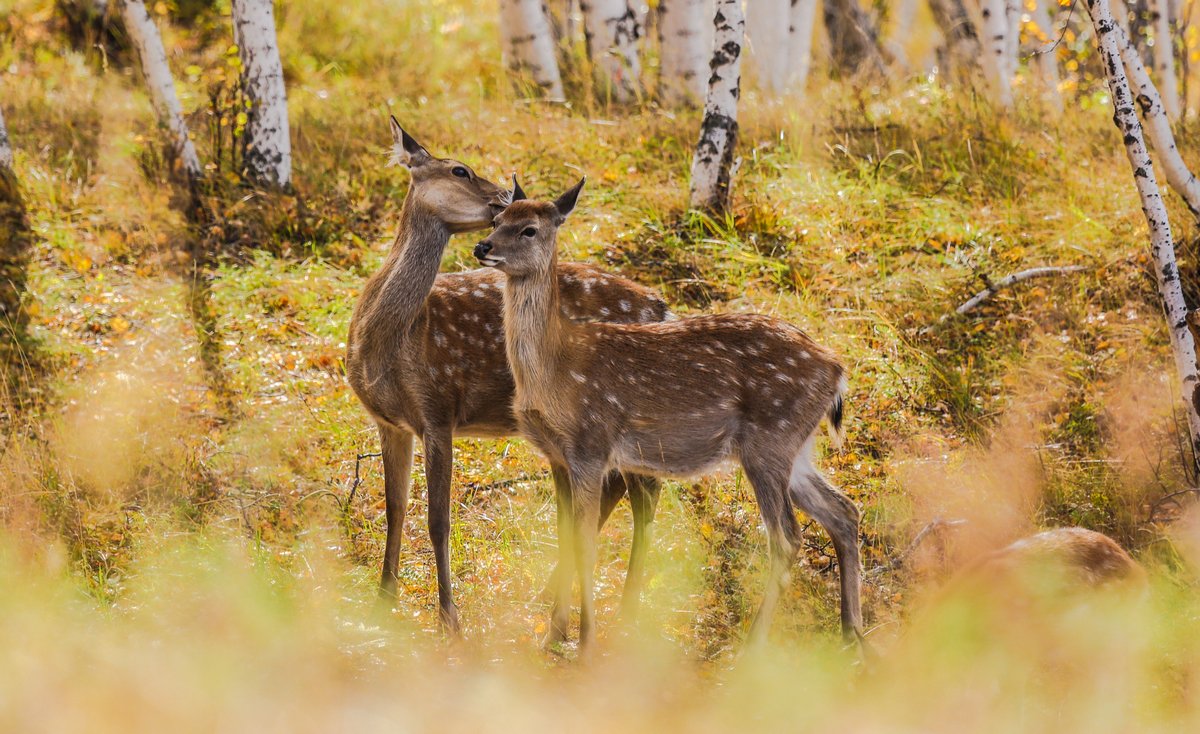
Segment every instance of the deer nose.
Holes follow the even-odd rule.
[[[481,259],[487,256],[487,254],[492,250],[492,245],[486,241],[480,241],[476,246],[474,250],[474,254],[477,258]]]

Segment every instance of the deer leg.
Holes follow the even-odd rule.
[[[580,470],[572,467],[570,478],[570,490],[576,571],[580,580],[581,599],[580,616],[580,654],[588,655],[594,646],[595,628],[595,602],[594,575],[597,556],[597,541],[601,494],[604,475],[602,471]]]
[[[859,546],[859,511],[852,501],[815,468],[804,475],[802,483],[793,482],[792,493],[800,507],[825,528],[833,542],[838,562],[841,586],[841,599],[840,608],[842,633],[848,642],[863,642],[861,603],[861,564]]]
[[[645,559],[660,492],[661,484],[657,478],[638,475],[629,480],[629,495],[633,513],[634,533],[625,584],[623,590],[620,613],[625,620],[632,620],[636,618],[640,604],[644,572]]]
[[[381,424],[379,428],[384,469],[385,493],[386,540],[380,587],[381,599],[390,604],[396,595],[399,553],[403,537],[403,532],[410,486],[413,450],[413,436],[410,432]]]
[[[424,456],[428,496],[428,525],[430,538],[433,546],[437,571],[439,610],[439,621],[443,629],[453,636],[459,636],[460,628],[458,611],[454,602],[451,583],[449,549],[451,484],[453,467],[453,445],[452,434],[449,429],[434,429],[426,431],[423,437]]]
[[[567,470],[560,466],[552,466],[552,473],[555,489],[558,537],[558,560],[552,573],[550,583],[553,596],[550,627],[543,641],[543,647],[549,647],[566,640],[568,636],[570,609],[571,589],[573,578],[573,530],[571,516],[571,489]]]
[[[627,491],[627,486],[624,477],[618,472],[612,472],[605,479],[602,492],[601,506],[597,529],[601,530],[615,508]],[[551,575],[551,579],[547,587],[547,594],[553,594],[557,588],[559,574],[564,572],[564,568],[570,569],[570,563],[565,566],[557,562]],[[564,469],[561,473],[557,470],[551,470],[556,486],[561,481],[570,484]]]
[[[767,582],[763,599],[751,625],[747,642],[752,646],[759,646],[765,643],[778,602],[790,579],[790,569],[800,546],[800,529],[795,517],[792,503],[787,492],[788,480],[786,471],[751,461],[744,461],[744,468],[748,479],[754,489],[767,532],[770,560]]]

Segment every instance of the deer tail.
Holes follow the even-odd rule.
[[[827,414],[829,435],[834,447],[840,449],[844,441],[843,419],[844,415],[844,396],[848,387],[846,378],[843,373],[839,379],[837,390]]]

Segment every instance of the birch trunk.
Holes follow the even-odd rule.
[[[277,41],[272,0],[232,0],[232,13],[234,39],[241,63],[241,84],[250,104],[244,139],[246,148],[243,161],[247,178],[256,183],[285,188],[291,184],[291,152],[286,93]]]
[[[746,4],[746,28],[747,44],[759,87],[771,95],[777,95],[783,92],[787,80],[790,2],[786,0],[752,0]]]
[[[657,19],[660,47],[660,66],[659,97],[669,104],[697,104],[703,99],[707,85],[708,56],[711,51],[710,34],[706,30],[710,25],[706,11],[711,9],[711,0],[660,0]]]
[[[787,88],[794,92],[804,92],[812,65],[815,19],[818,0],[791,0],[789,21],[788,56],[788,69]]]
[[[692,163],[690,202],[692,208],[719,214],[727,210],[731,189],[731,172],[738,131],[737,115],[740,92],[740,68],[745,35],[745,21],[740,0],[717,0],[714,18],[714,40],[705,108],[699,139]]]
[[[1153,31],[1154,44],[1152,49],[1154,70],[1158,81],[1157,86],[1168,118],[1173,122],[1179,118],[1181,109],[1175,65],[1174,45],[1172,39],[1170,17],[1169,0],[1149,0],[1150,17]]]
[[[974,16],[976,26],[982,39],[982,50],[981,61],[992,91],[992,100],[999,108],[1008,109],[1013,106],[1012,84],[1013,70],[1010,63],[1010,53],[1012,46],[1012,34],[1016,27],[1011,23],[1009,9],[1012,0],[978,0],[978,4],[972,3],[968,7]]]
[[[853,74],[865,69],[881,72],[885,69],[878,41],[878,29],[874,21],[863,9],[857,0],[824,0],[824,15],[826,30],[829,39],[831,56],[836,69],[843,74]]]
[[[890,17],[891,23],[885,44],[893,61],[906,68],[909,64],[907,51],[906,47],[912,34],[912,29],[919,3],[915,0],[899,0],[890,6],[892,12]]]
[[[1057,59],[1053,45],[1056,38],[1052,17],[1046,6],[1046,2],[1054,2],[1055,8],[1059,7],[1056,0],[1032,0],[1031,19],[1040,32],[1037,62],[1039,73],[1045,92],[1045,97],[1060,113],[1064,108],[1059,88],[1060,78],[1057,65]]]
[[[1147,133],[1158,156],[1168,183],[1182,198],[1193,215],[1200,222],[1200,181],[1188,168],[1178,150],[1161,97],[1151,80],[1136,46],[1122,25],[1118,24],[1114,32],[1120,55],[1136,94],[1135,99],[1141,111]]]
[[[12,169],[14,162],[14,158],[10,140],[5,123],[2,111],[0,109],[0,166],[5,168]]]
[[[149,92],[161,124],[171,134],[171,145],[177,160],[188,180],[193,183],[202,177],[203,172],[183,114],[161,36],[158,29],[141,0],[124,0],[121,5],[122,16],[130,39],[138,55]]]
[[[972,68],[982,53],[976,29],[962,0],[928,0],[929,7],[936,23],[941,31],[945,44],[945,58],[943,63],[963,69]]]
[[[1114,110],[1114,122],[1121,133],[1143,209],[1149,228],[1159,293],[1165,313],[1176,369],[1180,378],[1194,459],[1200,454],[1200,366],[1197,362],[1196,346],[1188,326],[1188,312],[1176,263],[1173,239],[1164,201],[1156,182],[1154,167],[1146,148],[1142,128],[1135,109],[1135,103],[1121,59],[1121,28],[1114,20],[1108,0],[1087,0],[1099,47],[1103,67],[1106,71]]]
[[[581,0],[581,8],[584,18],[584,27],[588,53],[593,63],[599,71],[604,85],[604,92],[611,95],[614,100],[623,103],[637,98],[640,91],[640,66],[637,43],[640,32],[635,11],[630,6],[627,0]]]
[[[500,0],[500,24],[506,65],[514,71],[528,73],[529,77],[551,98],[562,99],[564,94],[556,56],[554,35],[542,0]]]

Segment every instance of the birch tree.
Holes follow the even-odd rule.
[[[170,132],[172,146],[176,159],[190,182],[199,181],[203,172],[186,124],[160,33],[148,12],[142,0],[124,0],[121,4],[121,10],[126,29],[139,58],[148,89],[161,124]]]
[[[772,95],[777,95],[783,92],[788,79],[789,47],[790,0],[753,0],[745,5],[747,45],[758,83],[761,88]]]
[[[0,109],[0,167],[8,169],[12,169],[14,162],[14,158],[10,140],[4,120],[2,109]]]
[[[1122,29],[1114,20],[1108,0],[1087,0],[1100,51],[1102,65],[1106,72],[1114,113],[1114,121],[1121,135],[1150,232],[1151,247],[1159,293],[1165,313],[1176,369],[1180,380],[1194,458],[1200,456],[1200,367],[1197,362],[1196,345],[1188,326],[1188,313],[1175,256],[1173,237],[1164,201],[1157,185],[1154,167],[1147,150],[1121,54]]]
[[[930,11],[944,39],[945,50],[943,63],[950,63],[961,68],[970,68],[975,64],[981,53],[981,48],[975,27],[962,0],[928,0]]]
[[[824,0],[824,19],[834,65],[842,73],[850,74],[865,70],[881,72],[885,68],[878,40],[878,27],[873,18],[863,9],[858,0]]]
[[[246,177],[255,183],[285,188],[291,184],[291,152],[286,93],[277,41],[272,0],[232,0],[233,33],[241,64],[241,84],[250,104],[244,135],[245,151],[243,162]]]
[[[1012,81],[1017,68],[1016,44],[1019,16],[1015,0],[979,0],[968,5],[982,40],[982,50],[981,63],[987,76],[993,103],[1004,110],[1013,106]]]
[[[588,53],[601,78],[605,92],[618,102],[628,102],[638,97],[640,90],[640,65],[637,43],[640,33],[637,15],[627,0],[581,0],[586,42]]]
[[[659,98],[669,104],[698,104],[704,97],[707,86],[708,57],[711,51],[711,25],[708,11],[712,6],[711,0],[659,0],[657,24],[660,44],[660,63]]]
[[[1125,27],[1119,24],[1114,32],[1120,55],[1136,94],[1135,99],[1140,109],[1145,127],[1169,184],[1184,201],[1192,214],[1200,222],[1200,181],[1188,168],[1179,152],[1163,102],[1143,63],[1142,58]]]
[[[1174,121],[1179,119],[1181,107],[1175,64],[1174,45],[1171,32],[1171,16],[1169,0],[1149,0],[1149,10],[1154,42],[1152,47],[1153,63],[1158,88],[1164,109],[1169,120]]]
[[[714,18],[714,41],[705,106],[698,144],[694,155],[691,172],[690,207],[714,213],[722,213],[727,209],[730,195],[733,158],[737,140],[738,126],[737,120],[742,54],[745,36],[745,21],[740,0],[717,0]]]
[[[787,88],[792,91],[799,92],[805,88],[812,64],[815,19],[818,0],[790,0],[788,50],[788,69]]]
[[[550,98],[561,99],[564,95],[556,54],[554,37],[546,10],[541,0],[500,0],[500,25],[506,65],[515,72],[526,73]]]

